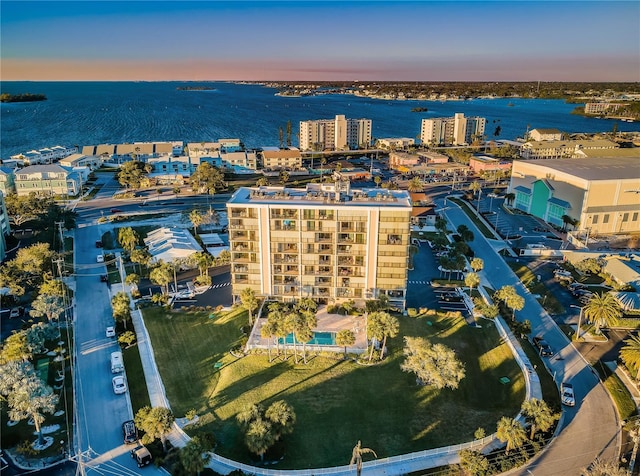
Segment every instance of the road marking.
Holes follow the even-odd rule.
[[[429,281],[408,281],[408,284],[416,284],[427,285],[431,285],[431,282]]]
[[[227,283],[222,283],[214,285],[211,286],[211,289],[214,289],[228,286],[232,283],[228,282],[225,282]]]

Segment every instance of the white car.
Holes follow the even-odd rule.
[[[107,338],[111,338],[116,336],[115,329],[113,326],[110,326],[106,328],[106,336]]]
[[[100,254],[98,254],[96,260],[97,258],[97,263],[103,263],[104,261],[104,255]]]
[[[575,396],[572,384],[565,383],[561,383],[561,401],[563,405],[570,406],[575,406]]]
[[[124,394],[127,390],[127,388],[124,376],[120,376],[113,377],[112,381],[113,389],[115,394]]]

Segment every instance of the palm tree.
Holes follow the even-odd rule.
[[[561,217],[563,224],[563,231],[565,231],[567,230],[567,226],[571,224],[573,221],[573,220],[570,216],[565,214]]]
[[[248,310],[249,316],[249,324],[253,326],[253,312],[257,309],[258,305],[258,301],[255,295],[255,291],[251,288],[246,287],[242,290],[240,294],[240,299],[244,308]]]
[[[164,287],[164,294],[168,294],[168,285],[172,280],[173,270],[171,266],[167,263],[162,262],[151,271],[149,277],[152,282],[160,286]]]
[[[202,214],[197,209],[193,209],[190,213],[189,215],[189,219],[193,225],[194,235],[197,234],[197,227],[201,225],[203,222],[204,218]]]
[[[382,178],[379,176],[375,176],[374,179],[374,183],[376,184],[376,188],[380,188],[379,187],[382,181]]]
[[[174,417],[170,409],[163,407],[153,407],[145,406],[138,411],[134,417],[135,426],[145,432],[144,441],[151,442],[158,438],[161,440],[163,448],[166,452],[166,435],[173,429]]]
[[[472,289],[480,284],[480,280],[478,275],[475,273],[468,273],[465,277],[465,284],[469,287],[469,291],[470,297],[472,294]]]
[[[264,416],[273,424],[272,429],[277,441],[282,435],[291,433],[293,430],[293,426],[296,421],[296,415],[292,406],[283,400],[278,400],[271,404],[267,409]]]
[[[273,337],[276,333],[276,327],[274,322],[267,320],[262,326],[260,330],[261,337],[267,339],[268,347],[268,355],[269,363],[273,362],[272,361],[271,354],[271,342]]]
[[[399,329],[399,322],[397,318],[386,312],[383,312],[381,318],[381,331],[383,336],[383,340],[380,352],[380,360],[382,360],[386,343],[388,337],[394,337],[398,335]]]
[[[533,398],[523,402],[521,410],[523,414],[531,424],[531,428],[530,439],[533,439],[536,429],[545,432],[549,430],[557,419],[558,415],[554,414],[548,406],[545,401]]]
[[[509,285],[505,285],[494,293],[494,298],[504,303],[508,307],[512,310],[512,319],[516,320],[515,319],[515,310],[519,311],[523,308],[525,303],[524,298],[517,293],[514,287]]]
[[[185,470],[186,470],[191,474],[196,473],[198,476],[211,459],[211,455],[206,451],[203,444],[198,436],[193,436],[184,447],[180,449],[179,458]]]
[[[480,192],[482,188],[480,182],[476,180],[469,185],[468,189],[473,192],[474,195],[477,195],[479,191]]]
[[[8,408],[9,406],[8,415],[11,420],[18,421],[29,417],[33,420],[38,437],[39,444],[43,443],[41,424],[45,421],[45,413],[53,413],[58,402],[58,395],[54,394],[51,388],[46,385],[38,378],[33,376],[21,383],[17,389],[9,394],[7,398]]]
[[[603,293],[592,296],[584,307],[584,315],[586,319],[595,324],[597,334],[602,327],[610,327],[617,324],[619,319],[622,315],[622,311],[619,303],[613,294],[607,293]]]
[[[473,271],[477,273],[483,269],[484,265],[484,261],[480,258],[476,257],[471,260],[470,265],[473,270]]]
[[[283,170],[279,172],[279,180],[281,184],[285,185],[288,181],[290,177],[289,173],[287,171]]]
[[[345,329],[340,331],[336,334],[336,344],[344,347],[344,358],[346,361],[347,355],[347,347],[353,345],[355,342],[355,336],[352,330]]]
[[[363,448],[359,439],[352,452],[352,457],[350,461],[350,466],[356,463],[357,476],[360,476],[362,471],[362,456],[365,454],[373,454],[376,459],[377,457],[375,451],[369,448]]]
[[[275,443],[276,439],[272,429],[272,425],[269,421],[259,418],[249,423],[245,436],[245,440],[248,448],[251,452],[260,456],[261,461],[264,460],[264,453]]]
[[[505,453],[508,454],[510,450],[520,447],[526,440],[526,433],[520,422],[513,418],[503,417],[498,421],[496,436],[500,441],[507,443]]]
[[[256,186],[260,187],[261,186],[267,186],[269,183],[268,179],[266,177],[262,177],[258,179],[256,183]]]
[[[408,191],[411,192],[421,192],[425,189],[424,188],[422,181],[419,177],[416,176],[411,179],[408,184]]]
[[[129,226],[125,228],[120,228],[118,232],[118,241],[124,250],[130,255],[137,245],[139,237],[135,230]]]
[[[510,204],[514,201],[516,197],[514,193],[510,192],[508,193],[506,193],[504,197],[505,197],[505,201]]]
[[[640,336],[634,335],[624,341],[624,346],[620,351],[620,355],[622,359],[627,367],[632,367],[636,369],[636,380],[640,380]]]
[[[139,272],[142,275],[142,265],[147,266],[150,264],[151,256],[146,248],[138,248],[140,249],[135,249],[131,252],[130,257],[131,262],[138,264]]]

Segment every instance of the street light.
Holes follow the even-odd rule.
[[[572,307],[580,309],[578,325],[577,330],[577,339],[581,338],[580,337],[580,329],[582,317],[583,316],[584,306],[580,307],[582,306],[573,305],[573,304],[569,306]]]

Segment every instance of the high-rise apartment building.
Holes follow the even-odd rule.
[[[466,145],[471,144],[476,137],[482,139],[485,133],[486,119],[479,117],[473,117],[465,118],[463,113],[456,113],[454,117],[446,118],[434,118],[422,120],[420,137],[422,144],[441,146],[458,145]]]
[[[301,150],[344,150],[357,149],[362,147],[366,147],[371,143],[372,137],[372,121],[369,119],[348,119],[343,115],[338,115],[333,119],[306,121],[301,121],[299,138]]]
[[[257,295],[289,301],[309,296],[320,303],[339,303],[353,299],[357,304],[386,294],[392,307],[404,309],[405,305],[410,238],[410,223],[412,206],[408,192],[373,189],[351,191],[347,181],[334,184],[309,184],[306,189],[290,189],[279,187],[242,188],[235,192],[227,204],[231,258],[232,292],[236,299],[245,287],[253,289]]]

